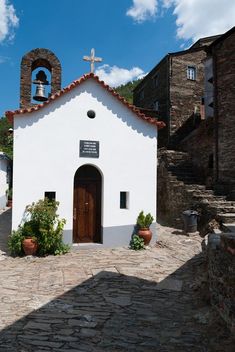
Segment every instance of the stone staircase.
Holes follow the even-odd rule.
[[[182,211],[189,209],[194,209],[199,211],[200,215],[200,220],[201,226],[214,218],[220,225],[228,223],[231,227],[235,221],[235,201],[231,201],[226,198],[226,196],[215,194],[214,190],[210,189],[207,189],[193,169],[193,164],[191,158],[187,153],[173,150],[160,149],[159,153],[158,188],[158,197],[164,197],[164,192],[169,205],[163,203],[165,202],[160,200],[159,199],[158,204],[159,213],[164,216],[163,212],[168,210],[169,208],[172,219],[171,224],[178,227],[182,227],[182,219],[181,217]],[[172,202],[173,206],[169,203]],[[168,215],[168,221],[170,220]]]

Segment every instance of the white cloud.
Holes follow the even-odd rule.
[[[110,66],[106,64],[105,64],[96,69],[95,74],[100,77],[99,78],[112,87],[116,87],[118,86],[137,79],[143,78],[145,75],[144,71],[140,68],[138,67],[134,67],[130,70],[122,68],[115,66]]]
[[[177,33],[177,37],[184,40],[188,40],[191,39],[195,41],[202,37],[223,33],[225,32],[235,25],[235,1],[229,0],[162,0],[163,6],[167,8],[174,7],[173,13],[176,17]]]
[[[153,18],[154,18],[157,12],[157,8],[158,2],[157,0],[133,0],[133,4],[132,7],[127,10],[126,14],[134,19],[135,21],[140,23],[143,22],[148,19]]]
[[[14,7],[10,4],[8,0],[0,0],[0,43],[4,41],[5,39],[9,39],[9,40],[13,39],[14,35],[13,29],[18,26],[19,20],[17,16],[16,15]]]

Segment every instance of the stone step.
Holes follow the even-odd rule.
[[[234,207],[235,209],[235,205],[234,202],[232,202],[225,200],[213,200],[209,203],[213,206],[226,207]]]
[[[229,223],[223,224],[223,230],[225,230],[227,232],[233,232],[234,234],[235,230],[235,222],[233,223]]]
[[[202,191],[206,189],[206,186],[205,185],[197,184],[193,184],[189,185],[185,185],[187,186],[185,187],[188,192],[188,190],[191,191],[198,191],[198,190]]]
[[[180,187],[184,186],[184,183],[178,180],[171,180],[169,181],[172,186],[175,187]]]
[[[175,175],[177,178],[178,179],[183,181],[192,183],[193,184],[198,183],[198,179],[195,177],[191,175],[181,175],[181,176],[179,175]]]
[[[217,213],[217,218],[223,222],[224,223],[231,223],[235,222],[235,213],[219,213],[218,215]]]
[[[203,190],[195,190],[189,189],[191,190],[187,190],[187,192],[191,193],[197,196],[198,195],[204,194],[208,196],[208,197],[210,196],[214,196],[214,192],[211,190],[205,190],[207,189]]]
[[[235,207],[229,206],[212,206],[214,205],[208,207],[213,211],[217,213],[235,213]]]
[[[176,175],[185,175],[194,176],[193,171],[192,173],[192,169],[188,168],[189,169],[182,169],[174,168],[170,168],[170,171]]]

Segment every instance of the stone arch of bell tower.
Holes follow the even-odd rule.
[[[20,89],[20,108],[26,108],[33,105],[31,102],[31,92],[32,76],[32,72],[36,69],[40,67],[44,68],[50,71],[51,75],[51,94],[55,94],[59,90],[61,89],[61,66],[60,62],[54,53],[47,49],[42,48],[38,48],[29,52],[23,56],[21,63]]]

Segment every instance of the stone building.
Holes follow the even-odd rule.
[[[233,198],[235,195],[235,150],[234,146],[235,134],[235,127],[234,123],[235,115],[235,35],[235,26],[210,45],[207,50],[208,54],[207,63],[211,61],[212,67],[213,100],[214,130],[214,176],[215,182],[221,189],[228,193],[234,193]]]
[[[13,230],[21,223],[26,205],[46,197],[60,201],[59,212],[60,217],[65,218],[64,241],[68,243],[94,243],[106,246],[128,245],[135,228],[136,218],[141,210],[152,213],[156,218],[156,203],[157,185],[156,168],[157,138],[158,130],[165,125],[156,119],[143,113],[132,105],[129,104],[113,90],[92,73],[85,75],[68,86],[51,95],[47,101],[41,85],[46,83],[45,76],[41,73],[36,78],[38,82],[36,98],[46,100],[41,104],[32,104],[28,89],[21,88],[21,107],[26,100],[27,106],[20,109],[6,112],[6,116],[13,121],[14,126],[13,219]],[[33,56],[29,53],[22,62],[22,76],[24,72],[24,63],[28,58],[27,73],[30,65],[34,68],[33,59],[37,63],[50,68],[53,76],[54,65],[58,66],[57,61],[50,61],[55,57],[51,53],[46,60],[40,60],[40,52],[44,58],[45,49],[35,50],[39,56]],[[28,74],[26,82],[20,82],[29,88],[32,79]],[[156,228],[155,223],[152,228],[156,239]]]
[[[204,95],[204,66],[203,61],[206,56],[206,47],[219,36],[213,36],[200,39],[187,50],[167,54],[149,73],[134,90],[134,104],[139,107],[157,110],[165,123],[167,127],[159,133],[159,146],[164,146],[175,145],[179,140],[179,135],[182,139],[182,135],[187,134],[190,127],[187,126],[186,122],[192,125],[197,117],[201,113]]]
[[[159,155],[158,206],[159,213],[164,214],[165,210],[170,208],[174,198],[174,217],[178,217],[179,223],[182,210],[189,208],[200,208],[207,219],[215,218],[220,224],[226,222],[235,223],[235,210],[234,206],[235,194],[235,154],[233,143],[235,136],[234,118],[235,114],[235,27],[219,37],[205,49],[207,56],[204,61],[205,67],[205,119],[199,119],[198,124],[187,135],[183,136],[177,146],[178,151],[164,150]]]
[[[234,116],[235,118],[235,87],[234,83],[235,75],[235,26],[214,41],[206,50],[207,56],[204,61],[205,69],[205,120],[200,122],[198,127],[184,138],[180,143],[179,148],[184,151],[189,153],[193,159],[195,168],[202,176],[206,184],[207,177],[211,177],[211,184],[219,193],[223,193],[235,196],[235,154],[233,144],[235,137]]]

